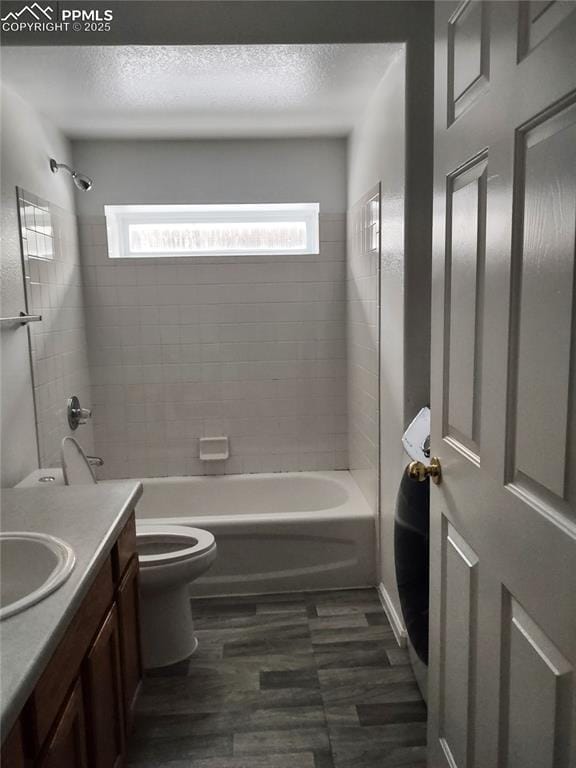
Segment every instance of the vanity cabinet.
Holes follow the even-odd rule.
[[[49,739],[40,762],[41,768],[62,768],[66,766],[74,766],[74,768],[88,768],[86,733],[86,724],[84,711],[83,694],[81,680],[78,680],[66,700],[61,714],[58,718],[52,733]]]
[[[117,608],[114,606],[108,613],[88,654],[85,665],[86,696],[89,722],[88,738],[90,761],[93,768],[116,768],[121,765],[125,747],[125,719]]]
[[[125,729],[128,733],[132,724],[132,714],[142,674],[142,664],[140,644],[139,625],[138,559],[135,555],[130,561],[118,588],[117,595],[117,606],[119,618],[122,685],[124,700]]]
[[[17,721],[2,746],[1,761],[2,768],[120,768],[124,763],[127,734],[142,673],[138,609],[138,561],[136,551],[135,521],[133,515],[120,534],[110,554],[100,569]]]
[[[28,764],[25,757],[24,738],[22,723],[21,719],[19,719],[7,736],[2,746],[0,762],[0,766],[10,766],[10,768],[27,768]]]

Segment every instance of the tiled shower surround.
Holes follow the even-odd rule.
[[[320,254],[288,257],[277,256],[205,257],[165,259],[110,260],[107,253],[105,217],[79,217],[91,369],[96,451],[105,460],[102,477],[146,476],[343,469],[348,467],[346,398],[345,281],[346,215],[320,214]],[[229,435],[232,455],[228,461],[208,464],[198,459],[199,437]]]
[[[373,248],[369,240],[366,212],[370,200],[379,196],[379,190],[375,188],[351,208],[348,218],[347,302],[347,320],[349,451],[349,468],[373,510],[378,508],[378,428],[379,409],[378,376],[378,274],[379,250]]]
[[[75,216],[64,209],[40,199],[20,189],[22,241],[28,309],[29,313],[42,315],[42,322],[30,324],[29,328],[32,351],[33,376],[40,460],[41,466],[50,467],[60,465],[60,443],[64,436],[73,434],[68,426],[66,410],[68,398],[75,393],[83,404],[89,405],[91,398],[90,378],[82,288],[82,278]],[[92,425],[88,423],[82,430],[82,445],[89,454],[93,453]],[[37,235],[37,230],[51,232],[49,236]],[[37,258],[37,254],[43,254],[45,258]]]

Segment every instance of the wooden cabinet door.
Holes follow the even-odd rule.
[[[0,765],[4,768],[25,768],[29,764],[26,759],[25,754],[23,730],[21,719],[19,719],[13,727],[7,737],[2,747],[0,758]]]
[[[114,768],[122,763],[125,739],[121,666],[117,609],[113,606],[106,618],[87,656],[85,666],[85,693],[87,705],[89,760],[91,768]]]
[[[113,551],[113,560],[115,571],[115,579],[118,584],[121,581],[128,566],[132,559],[136,554],[137,549],[136,536],[136,526],[134,512],[132,514],[119,536]]]
[[[49,740],[43,756],[39,762],[39,768],[88,768],[86,741],[86,732],[81,681],[79,680],[73,688],[62,713],[56,723],[53,734]]]
[[[69,690],[79,675],[82,664],[101,623],[114,599],[114,585],[111,560],[107,559],[94,580],[87,594],[37,684],[31,698],[31,705],[37,741],[40,745],[45,743]]]
[[[131,562],[118,589],[117,602],[119,615],[123,686],[124,696],[124,706],[126,729],[130,727],[134,703],[142,676],[142,667],[140,643],[139,620],[138,563],[137,557],[134,557]]]

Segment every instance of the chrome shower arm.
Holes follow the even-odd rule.
[[[51,158],[50,161],[50,167],[53,173],[57,173],[59,169],[64,169],[68,171],[73,176],[75,172],[71,167],[64,163],[58,163],[55,159]]]

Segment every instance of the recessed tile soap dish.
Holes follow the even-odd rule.
[[[229,447],[229,440],[227,436],[221,437],[210,437],[200,438],[199,443],[199,456],[201,461],[218,461],[227,460],[230,454]]]

